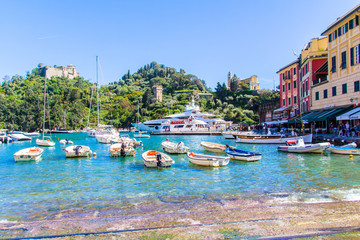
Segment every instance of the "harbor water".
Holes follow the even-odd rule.
[[[0,145],[0,221],[13,221],[42,220],[65,209],[81,209],[105,206],[109,207],[130,204],[137,204],[150,198],[167,199],[172,198],[200,196],[215,196],[220,199],[231,196],[239,198],[272,198],[277,202],[292,201],[312,202],[360,200],[360,157],[355,155],[352,159],[347,156],[332,154],[294,154],[277,152],[277,145],[256,145],[235,143],[235,140],[225,139],[221,136],[152,136],[148,138],[138,139],[143,141],[143,147],[137,148],[135,157],[117,158],[109,158],[109,145],[98,143],[95,138],[91,138],[82,132],[71,134],[53,134],[52,138],[56,143],[55,147],[45,148],[41,161],[33,162],[15,163],[13,155],[18,150],[35,145],[35,138],[30,142],[18,142]],[[190,163],[185,155],[171,155],[175,162],[170,168],[155,169],[149,169],[144,166],[141,154],[148,149],[162,151],[161,142],[167,140],[177,142],[182,141],[194,152],[208,154],[213,154],[206,151],[199,144],[203,141],[220,143],[235,146],[240,149],[262,153],[263,157],[260,161],[254,162],[231,161],[227,166],[218,168],[197,166]],[[58,142],[62,139],[70,139],[76,144],[88,145],[97,157],[77,159],[66,159],[63,150],[64,146]]]

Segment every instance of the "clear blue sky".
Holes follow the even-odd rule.
[[[0,18],[1,41],[0,48],[0,77],[18,75],[24,76],[40,63],[47,65],[75,65],[81,76],[91,81],[95,81],[95,55],[99,56],[101,64],[102,74],[100,78],[100,85],[116,81],[130,69],[132,74],[140,67],[153,61],[191,73],[206,81],[207,85],[214,89],[217,82],[225,82],[229,71],[242,78],[257,74],[261,88],[273,89],[273,78],[278,86],[278,77],[276,73],[280,68],[296,59],[293,50],[299,53],[305,44],[322,33],[328,26],[359,3],[355,0],[304,0],[300,1],[280,0],[258,0],[254,1],[234,0],[136,0],[128,1],[104,0],[100,1],[90,0],[85,1],[67,0],[56,1],[26,0],[0,0],[1,13]]]

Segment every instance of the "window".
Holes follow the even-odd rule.
[[[332,87],[332,96],[336,96],[337,94],[336,86]]]
[[[328,98],[328,92],[326,88],[323,92],[324,96],[324,99]]]
[[[285,85],[283,85],[283,92],[285,92]]]
[[[291,105],[291,98],[289,96],[288,100],[288,104]]]
[[[353,29],[353,25],[354,21],[352,18],[349,22],[349,29]]]
[[[291,90],[291,85],[292,84],[288,83],[288,90]]]
[[[296,68],[294,68],[293,71],[293,75],[296,75]]]
[[[283,106],[287,105],[285,103],[285,99],[283,99]]]
[[[285,79],[285,73],[282,74],[282,79]]]
[[[345,94],[347,93],[347,84],[342,84],[342,93]]]
[[[332,66],[331,70],[333,73],[336,72],[336,56],[333,56],[332,59]]]
[[[339,27],[338,30],[338,36],[340,37],[342,33],[341,31],[341,27]]]
[[[355,81],[354,84],[354,92],[356,92],[360,91],[360,88],[359,81]]]
[[[359,24],[359,16],[356,16],[355,19],[355,26],[358,26]]]
[[[291,77],[291,71],[289,69],[288,74],[288,79],[292,78]]]
[[[332,42],[332,34],[329,34],[328,41],[328,42]]]
[[[305,94],[308,95],[308,91],[309,87],[308,81],[306,81],[305,85],[306,83],[306,90]]]
[[[294,84],[294,90],[297,86],[296,81],[294,81],[293,86]]]
[[[319,100],[319,92],[316,92],[315,95],[315,100]]]
[[[348,32],[348,23],[346,23],[342,28],[343,32],[342,30],[343,34],[344,34]]]
[[[345,51],[341,53],[342,62],[341,67],[343,69],[345,69],[347,67],[346,60],[346,51]]]
[[[294,96],[294,104],[297,104],[297,96]]]

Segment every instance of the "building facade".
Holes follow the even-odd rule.
[[[156,102],[162,102],[162,92],[163,90],[162,85],[154,85],[153,88],[154,98]]]
[[[279,119],[285,119],[296,116],[298,112],[299,106],[299,61],[298,59],[293,62],[285,66],[278,71],[279,76],[280,80],[280,108],[274,111],[277,116],[274,118]]]
[[[359,23],[360,5],[358,5],[343,16],[339,18],[322,33],[323,36],[327,36],[328,44],[328,75],[327,82],[314,87],[313,90],[314,94],[312,96],[312,110],[333,107],[339,107],[353,105],[358,105],[360,98],[360,28]]]
[[[323,83],[327,81],[327,38],[318,39],[320,38],[314,38],[305,46],[301,53],[300,60],[300,109],[301,113],[309,112],[312,108],[312,95],[313,93],[312,88]]]
[[[69,66],[57,66],[51,67],[53,66],[47,66],[40,68],[40,75],[45,78],[48,79],[49,79],[52,77],[65,77],[71,79],[72,79],[79,76],[79,74],[76,70],[75,66],[71,65],[67,65]]]
[[[248,78],[242,79],[239,78],[235,75],[237,74],[233,75],[232,74],[230,71],[228,74],[228,89],[232,92],[238,91],[239,90],[243,90],[242,87],[242,85],[247,85],[249,88],[249,90],[259,90],[259,86],[258,77],[255,75],[252,76]]]

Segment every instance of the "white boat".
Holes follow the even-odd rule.
[[[117,143],[116,144],[112,144],[109,149],[110,153],[110,157],[120,157],[131,156],[135,156],[136,151],[135,150],[132,146],[126,146],[126,144],[122,143],[123,144]]]
[[[305,135],[293,136],[273,135],[237,135],[236,138],[236,142],[243,143],[264,144],[285,144],[287,140],[288,141],[293,140],[297,140],[302,138],[305,143],[311,143],[312,141],[312,134],[307,134]]]
[[[40,159],[44,149],[36,147],[30,147],[32,148],[27,148],[20,150],[14,154],[15,163],[16,162],[29,161],[36,161]]]
[[[150,135],[148,134],[144,134],[140,133],[138,134],[134,134],[134,137],[137,138],[150,138]]]
[[[222,136],[226,139],[235,139],[234,132],[228,131],[224,132],[223,131]]]
[[[88,146],[82,145],[75,145],[73,146],[69,146],[62,150],[66,151],[65,152],[67,158],[71,158],[86,157],[90,157],[92,153],[92,152]]]
[[[200,145],[206,150],[212,152],[220,153],[224,153],[227,148],[229,147],[228,145],[224,145],[210,142],[201,142]],[[231,148],[233,148],[232,146]]]
[[[129,135],[125,134],[121,135],[117,138],[115,140],[114,139],[112,143],[125,143],[126,145],[134,147],[134,148],[143,146],[143,145],[142,141],[139,141],[134,138],[130,138]]]
[[[24,135],[28,137],[36,137],[40,136],[40,133],[38,132],[32,132],[26,133],[25,131]]]
[[[43,121],[42,138],[43,139],[36,139],[36,144],[40,146],[51,147],[55,145],[55,143],[56,142],[52,141],[51,137],[46,137],[44,136],[45,130],[45,124],[46,106],[46,77],[44,80],[44,98]],[[50,129],[50,126],[49,127]]]
[[[67,139],[63,139],[59,141],[60,143],[61,144],[65,144],[63,145],[68,144],[73,144],[73,141]]]
[[[237,160],[248,161],[257,161],[261,159],[262,158],[262,154],[253,152],[247,151],[242,150],[233,148],[227,148],[225,151],[231,159]]]
[[[360,149],[356,149],[357,145],[356,143],[351,143],[346,145],[335,147],[337,146],[331,146],[327,149],[332,153],[348,155],[360,155]]]
[[[183,142],[178,142],[180,143],[165,141],[161,144],[165,152],[171,153],[174,154],[184,154],[188,152],[189,151],[189,147],[186,147]]]
[[[170,167],[174,162],[171,158],[171,157],[164,153],[153,150],[151,150],[144,152],[142,155],[143,160],[146,167]]]
[[[330,143],[327,142],[314,144],[305,144],[303,140],[304,139],[299,139],[295,140],[289,140],[286,142],[286,146],[280,146],[276,149],[279,151],[297,153],[323,153],[323,152],[325,149],[330,147]]]
[[[10,134],[7,136],[11,137],[12,140],[17,141],[31,141],[31,138],[24,135],[25,134],[19,133],[12,133],[14,134]]]
[[[188,152],[187,155],[190,162],[196,165],[204,166],[219,167],[225,166],[229,163],[230,159],[229,157],[218,156],[199,154],[191,152]]]

